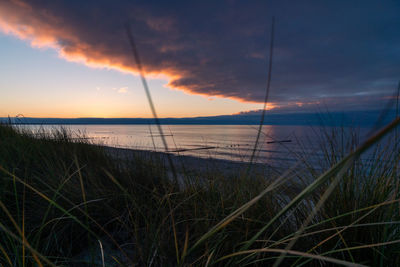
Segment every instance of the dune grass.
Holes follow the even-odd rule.
[[[400,225],[399,158],[398,141],[389,136],[378,142],[398,124],[396,120],[383,130],[363,143],[353,134],[341,129],[321,134],[321,147],[315,147],[324,154],[319,164],[308,162],[306,155],[298,155],[300,163],[283,173],[268,177],[242,173],[228,175],[216,168],[206,173],[177,171],[183,181],[180,185],[172,178],[170,169],[159,155],[144,157],[134,154],[122,158],[100,146],[92,145],[84,136],[62,129],[34,134],[10,125],[0,125],[0,265],[9,266],[221,266],[269,265],[294,266],[346,265],[393,266],[400,265]],[[367,149],[369,161],[358,157]]]

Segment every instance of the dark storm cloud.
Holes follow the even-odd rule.
[[[56,0],[52,1],[2,0],[0,4],[0,25],[2,30],[32,41],[34,45],[50,45],[60,50],[61,55],[70,60],[80,60],[90,65],[110,67],[135,72],[135,65],[131,56],[123,24],[130,22],[147,74],[165,74],[169,80],[169,87],[183,90],[190,93],[227,97],[245,101],[262,102],[266,80],[270,26],[272,16],[276,17],[275,49],[271,93],[271,101],[275,103],[306,103],[324,101],[329,107],[329,99],[345,99],[357,101],[359,95],[373,100],[365,101],[365,107],[376,106],[383,96],[392,94],[400,75],[400,1],[382,1],[162,1]],[[338,108],[347,101],[335,101],[333,107]]]

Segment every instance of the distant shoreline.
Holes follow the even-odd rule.
[[[386,124],[396,117],[396,110],[388,110],[382,120],[380,117],[382,110],[359,110],[357,111],[330,112],[290,113],[267,113],[263,125],[285,125],[340,126],[369,126],[374,125],[378,121],[383,124]],[[17,125],[153,125],[157,124],[154,118],[44,118],[22,117],[0,117],[0,122],[5,123],[9,123]],[[260,114],[237,114],[235,115],[228,115],[204,117],[168,118],[159,118],[159,123],[163,125],[260,125]]]

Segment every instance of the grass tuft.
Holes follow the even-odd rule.
[[[62,128],[47,132],[43,130],[35,132],[5,124],[0,125],[0,266],[176,266],[273,265],[292,266],[331,264],[354,266],[368,265],[377,266],[400,266],[400,199],[398,170],[400,154],[397,138],[389,132],[399,124],[398,119],[362,144],[358,135],[343,128],[322,132],[317,150],[324,155],[316,161],[298,153],[299,163],[283,173],[269,172],[269,176],[252,173],[246,176],[244,171],[229,175],[216,167],[209,166],[206,172],[176,169],[181,185],[171,178],[171,169],[159,153],[144,157],[139,153],[107,148],[91,144],[83,134],[71,132]]]

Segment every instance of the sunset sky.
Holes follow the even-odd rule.
[[[395,92],[400,75],[400,1],[391,0],[339,1],[200,1],[56,0],[52,1],[0,0],[0,117],[23,115],[27,117],[151,117],[149,106],[139,78],[124,27],[127,22],[131,25],[157,110],[160,117],[187,117],[232,114],[260,109],[264,98],[267,76],[268,54],[272,15],[275,19],[275,44],[269,109],[278,112],[316,111],[321,109],[350,111],[380,109]]]

